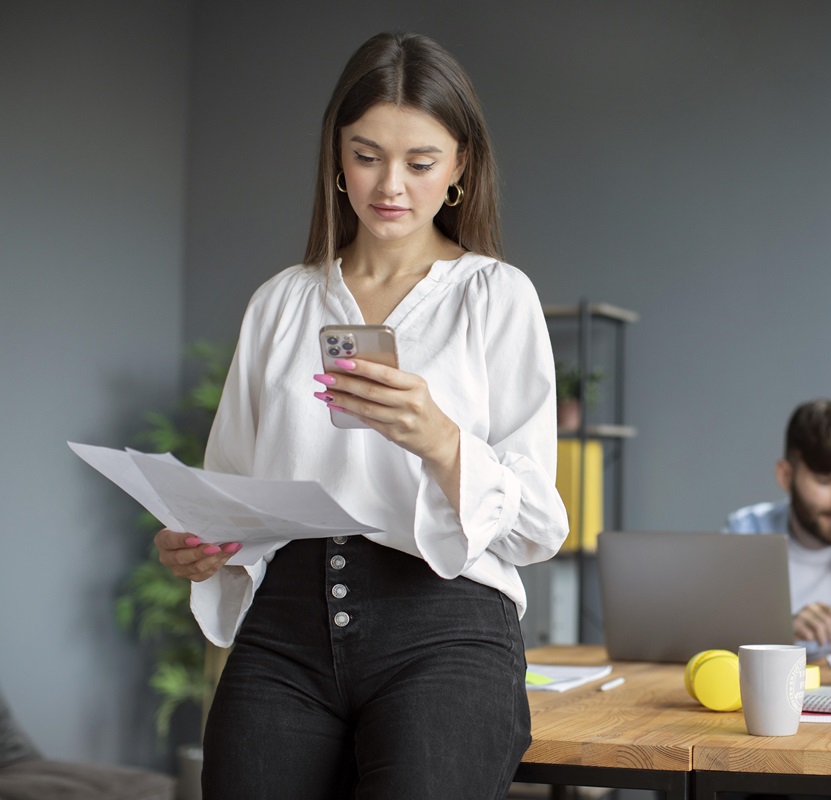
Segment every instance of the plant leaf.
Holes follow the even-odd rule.
[[[183,703],[202,704],[206,686],[204,667],[205,640],[190,610],[190,582],[176,577],[160,563],[152,538],[162,525],[152,514],[143,510],[137,517],[137,528],[148,541],[147,557],[134,568],[124,585],[124,590],[115,602],[115,617],[121,627],[135,632],[153,653],[155,668],[149,682],[161,699],[157,710],[156,723],[160,738],[166,737],[173,713]],[[187,355],[200,363],[199,378],[172,412],[150,411],[144,417],[148,427],[136,437],[136,443],[156,452],[171,452],[184,463],[193,466],[202,466],[210,426],[218,405],[233,349],[201,341],[188,348]]]

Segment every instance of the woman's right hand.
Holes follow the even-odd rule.
[[[159,561],[171,570],[175,576],[188,579],[195,582],[201,582],[216,574],[242,546],[239,542],[226,543],[220,546],[212,544],[204,544],[199,537],[193,534],[176,532],[166,528],[158,532],[154,538],[154,542],[159,552]]]

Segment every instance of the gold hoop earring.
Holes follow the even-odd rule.
[[[347,193],[347,188],[341,185],[341,178],[344,177],[344,172],[340,171],[337,175],[335,180],[337,190],[343,193]]]
[[[456,207],[461,203],[464,195],[464,191],[458,183],[453,183],[447,190],[445,198],[445,204],[450,207]],[[451,201],[450,196],[450,189],[456,189],[456,197]]]

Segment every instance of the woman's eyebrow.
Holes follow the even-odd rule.
[[[437,153],[439,154],[443,152],[440,148],[434,145],[425,145],[425,146],[409,148],[407,154],[424,154]],[[359,143],[377,150],[383,152],[384,148],[375,141],[359,135],[354,135],[349,141]]]

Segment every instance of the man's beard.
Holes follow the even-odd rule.
[[[831,546],[831,520],[827,513],[822,515],[808,504],[801,495],[792,481],[791,488],[791,510],[798,523],[809,534],[825,545]],[[824,518],[826,521],[825,528],[822,524]]]

